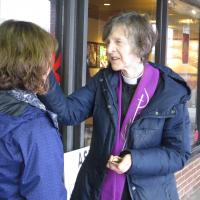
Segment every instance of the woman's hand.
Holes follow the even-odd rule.
[[[122,174],[128,171],[131,166],[132,162],[131,158],[131,154],[127,154],[122,157],[116,156],[111,155],[106,166],[110,169],[114,171],[119,174]]]

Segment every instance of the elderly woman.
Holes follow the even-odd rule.
[[[52,61],[52,55],[57,45],[55,39],[47,32],[35,24],[28,22],[8,20],[0,25],[0,199],[31,200],[66,200],[66,190],[63,181],[63,147],[57,127],[57,122],[53,114],[45,109],[45,107],[39,100],[35,94],[45,94],[48,89],[48,84],[47,77],[51,69]]]
[[[46,96],[42,97],[48,108],[57,113],[61,121],[68,125],[77,124],[89,117],[93,115],[93,134],[89,153],[84,162],[79,172],[71,198],[74,200],[122,200],[178,200],[178,197],[174,173],[183,168],[190,155],[190,146],[189,137],[190,123],[186,104],[190,97],[190,90],[183,79],[167,67],[160,65],[148,62],[149,55],[156,41],[156,34],[153,29],[147,18],[134,12],[127,12],[113,17],[105,24],[103,32],[103,39],[106,43],[109,62],[108,68],[102,70],[93,77],[88,84],[69,96],[65,98],[52,76],[51,79],[51,88]]]

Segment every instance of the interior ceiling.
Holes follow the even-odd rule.
[[[149,15],[150,19],[155,21],[156,17],[156,0],[89,0],[89,17],[104,21],[107,21],[109,17],[110,17],[119,13],[123,11],[135,11],[140,13],[144,13]],[[169,12],[168,25],[172,27],[180,32],[182,32],[182,31],[184,24],[180,24],[180,20],[191,19],[192,19],[193,22],[189,24],[190,29],[192,34],[191,33],[191,37],[196,38],[198,37],[199,33],[199,23],[200,15],[200,8],[184,3],[187,0],[170,0],[169,7]],[[104,6],[103,4],[105,3],[109,3],[112,5],[108,6]],[[196,12],[196,14],[195,15],[191,13],[194,8]],[[194,1],[197,3],[197,0]]]
[[[89,17],[99,19],[105,21],[110,17],[120,12],[125,11],[129,11],[133,10],[140,13],[145,13],[149,15],[152,20],[155,20],[156,6],[156,0],[89,0]],[[169,5],[170,10],[170,14],[178,13],[180,18],[180,15],[187,15],[191,17],[195,17],[193,16],[192,15],[191,10],[195,8],[196,12],[197,10],[196,18],[200,18],[200,9],[196,7],[196,8],[188,4],[185,5],[182,0],[171,0],[171,2]],[[112,5],[110,6],[106,6],[102,5],[105,3],[109,3]]]
[[[156,11],[156,0],[90,0],[89,3],[89,17],[104,20],[102,21],[106,21],[109,17],[114,15],[120,12],[125,11],[129,11],[133,10],[142,13],[147,13],[150,15]],[[106,6],[102,5],[105,3],[109,3],[112,5],[110,6]]]

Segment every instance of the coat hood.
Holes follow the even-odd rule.
[[[154,67],[159,69],[160,71],[160,78],[158,87],[152,99],[148,108],[148,112],[155,111],[161,113],[166,112],[167,109],[170,113],[174,106],[175,106],[180,103],[184,104],[190,99],[191,95],[191,91],[189,87],[183,78],[169,68],[165,66],[161,65],[158,65],[151,63]]]
[[[185,80],[178,74],[174,72],[171,68],[165,66],[152,63],[149,63],[156,68],[158,68],[165,79],[170,79],[167,81],[171,80],[172,81],[167,83],[171,84],[175,87],[169,88],[173,91],[179,88],[181,91],[180,90],[181,95],[183,95],[182,101],[188,101],[190,99],[191,95],[191,90],[190,88],[187,84]],[[177,92],[176,90],[176,92],[175,95]]]

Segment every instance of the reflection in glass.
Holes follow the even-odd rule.
[[[191,142],[194,146],[195,142],[196,135],[195,137],[196,121],[196,107],[197,85],[198,61],[198,56],[199,26],[200,10],[196,8],[184,3],[179,0],[174,0],[169,3],[168,29],[167,65],[173,69],[174,71],[178,73],[186,80],[192,91],[191,99],[188,104],[189,108],[190,118],[191,118],[192,126]]]

